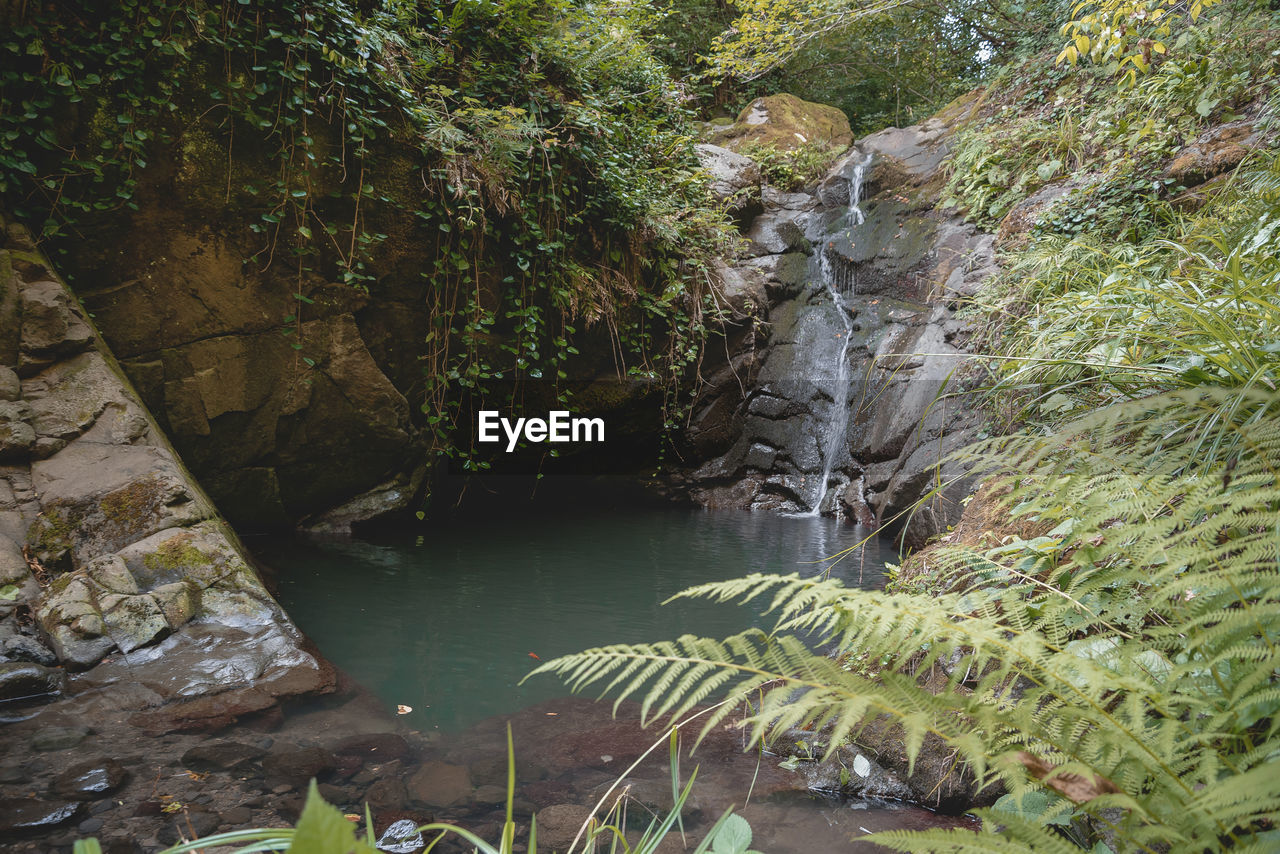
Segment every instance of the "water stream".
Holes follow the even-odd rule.
[[[839,514],[839,502],[826,500],[831,491],[831,476],[846,440],[849,417],[849,354],[854,332],[853,313],[845,299],[856,295],[856,281],[850,272],[842,277],[823,247],[817,253],[822,283],[843,324],[842,344],[837,355],[831,392],[830,414],[822,436],[822,469],[808,515],[817,516],[827,509]],[[850,234],[865,221],[865,215],[860,206],[864,177],[873,155],[869,153],[853,164],[849,180],[849,198],[848,217]]]

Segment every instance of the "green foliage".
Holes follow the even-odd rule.
[[[1266,34],[1274,18],[1263,12],[1238,20],[1217,16],[1178,35],[1175,55],[1155,67],[1134,86],[1117,91],[1106,68],[1054,66],[1042,55],[1001,70],[989,83],[985,119],[961,130],[956,139],[948,192],[949,203],[962,206],[972,220],[988,228],[995,228],[1014,207],[1045,185],[1071,180],[1074,187],[1064,209],[1038,227],[1038,234],[1094,232],[1123,240],[1141,239],[1162,228],[1160,201],[1171,186],[1156,182],[1161,164],[1212,122],[1230,118],[1252,101],[1267,98],[1277,83],[1275,55]]]
[[[317,287],[334,281],[377,294],[380,280],[419,268],[430,322],[423,344],[422,417],[440,453],[470,453],[453,440],[453,428],[478,398],[500,406],[521,384],[548,385],[550,399],[565,401],[567,368],[588,336],[611,343],[624,373],[660,382],[674,413],[681,383],[697,358],[709,303],[707,266],[729,231],[697,167],[680,90],[637,33],[634,5],[605,3],[460,2],[180,3],[173,0],[132,0],[117,4],[33,4],[20,9],[0,40],[0,53],[10,58],[0,71],[0,197],[60,253],[78,247],[81,237],[127,226],[129,213],[182,180],[195,216],[212,218],[225,233],[249,247],[245,275],[264,278],[295,296],[296,310],[280,321],[296,350]]]
[[[740,146],[739,152],[751,158],[757,163],[766,182],[785,191],[798,191],[812,185],[826,173],[840,152],[834,152],[826,145],[808,143],[791,150],[783,150],[766,143],[752,142]]]
[[[1047,237],[1012,259],[1009,271],[979,309],[1004,320],[993,330],[1008,358],[999,365],[998,393],[1022,398],[1033,416],[1050,420],[1155,391],[1211,385],[1235,389],[1280,389],[1280,265],[1273,248],[1280,212],[1280,153],[1267,152],[1191,216],[1180,216],[1141,244],[1115,244],[1092,233],[1073,238]]]
[[[758,575],[694,588],[681,596],[768,601],[778,621],[771,633],[755,629],[722,641],[686,637],[671,643],[606,647],[545,663],[539,671],[559,673],[576,689],[594,685],[619,695],[642,694],[646,717],[680,714],[719,691],[762,698],[744,721],[754,740],[795,727],[830,728],[830,745],[856,732],[868,715],[889,714],[903,725],[907,752],[914,758],[926,732],[944,737],[980,780],[1001,778],[1015,797],[1054,790],[1073,803],[1075,823],[1091,829],[1082,841],[1091,846],[1103,832],[1129,850],[1217,850],[1265,843],[1271,824],[1280,819],[1280,681],[1280,398],[1270,393],[1204,388],[1109,407],[1050,436],[1028,434],[988,440],[964,457],[1007,480],[1007,513],[1051,529],[1041,540],[1010,543],[984,553],[957,549],[945,555],[953,592],[933,596],[846,590],[836,581]],[[1058,808],[1029,818],[985,810],[982,838],[963,831],[883,834],[876,841],[905,851],[1071,850],[1053,827]],[[949,684],[934,696],[917,685],[915,676],[946,661]],[[891,664],[874,679],[845,665],[847,658],[884,655]],[[800,637],[813,632],[839,650],[835,658],[816,654]],[[726,705],[706,725],[722,723]]]
[[[1084,0],[1073,8],[1073,19],[1062,26],[1062,35],[1069,36],[1070,41],[1057,56],[1056,63],[1066,61],[1073,65],[1083,57],[1105,64],[1110,73],[1124,72],[1126,80],[1131,84],[1139,73],[1146,73],[1151,67],[1153,59],[1169,53],[1166,43],[1175,32],[1174,27],[1197,22],[1205,11],[1217,5],[1221,0],[1126,0],[1103,0],[1097,4]]]
[[[966,4],[958,15],[956,4],[881,4],[886,10],[864,14],[867,4],[810,2],[727,4],[713,0],[675,0],[647,31],[654,43],[656,55],[671,67],[708,115],[734,114],[756,97],[784,92],[840,108],[849,118],[856,133],[871,132],[890,124],[902,125],[918,121],[974,85],[986,66],[980,54],[993,46],[970,18],[984,18],[981,29],[990,35],[1009,10],[988,14],[999,4]]]

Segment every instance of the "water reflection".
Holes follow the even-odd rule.
[[[538,661],[608,643],[670,640],[687,633],[718,637],[771,621],[748,608],[696,601],[661,602],[690,585],[760,572],[812,576],[828,571],[851,586],[881,587],[884,560],[894,558],[889,544],[875,539],[837,562],[823,561],[864,540],[866,531],[831,519],[663,508],[564,515],[511,516],[451,525],[423,537],[340,542],[259,539],[248,544],[279,572],[281,602],[326,656],[389,703],[413,706],[409,724],[421,729],[459,730],[480,718],[507,712],[566,693],[556,680],[544,678],[517,684]]]

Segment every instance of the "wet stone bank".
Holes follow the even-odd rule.
[[[540,850],[565,850],[589,813],[626,769],[657,741],[662,743],[605,801],[624,797],[633,831],[671,807],[670,769],[663,731],[636,724],[637,707],[626,703],[614,719],[607,704],[562,699],[484,721],[463,733],[426,735],[406,728],[367,695],[351,691],[319,704],[214,734],[173,733],[153,737],[108,716],[93,726],[57,710],[8,726],[9,749],[0,765],[0,836],[14,852],[63,852],[82,836],[97,836],[108,854],[150,852],[181,841],[237,828],[284,826],[297,820],[310,779],[317,779],[322,796],[347,812],[362,813],[367,802],[379,834],[396,821],[448,821],[491,840],[499,837],[506,803],[506,723],[511,722],[515,746],[517,850],[525,850],[530,820],[537,815]],[[691,844],[730,805],[753,824],[756,848],[776,853],[842,850],[858,837],[877,830],[970,825],[967,819],[943,816],[899,801],[911,791],[901,779],[858,752],[824,766],[798,761],[793,771],[778,765],[785,757],[744,753],[741,732],[726,725],[680,762],[684,780],[697,767],[697,782],[683,815]],[[445,838],[436,851],[470,851],[458,838]],[[662,850],[685,850],[676,833]],[[861,798],[842,798],[840,767],[846,767],[844,790]]]

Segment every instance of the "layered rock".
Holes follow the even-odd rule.
[[[694,463],[684,481],[695,499],[707,505],[842,514],[868,525],[905,520],[905,540],[915,546],[953,522],[971,485],[960,468],[940,460],[975,437],[978,418],[962,392],[968,330],[954,312],[996,269],[993,237],[936,208],[950,130],[962,111],[954,110],[916,126],[886,129],[860,140],[810,192],[784,193],[765,185],[760,194],[764,211],[745,228],[746,250],[727,265],[726,281],[751,283],[768,301],[764,340],[731,351],[724,368],[712,373],[694,408],[688,435]],[[751,176],[745,168],[719,182],[736,187]]]
[[[149,724],[165,730],[176,706],[215,696],[224,710],[218,721],[235,720],[235,707],[259,713],[283,697],[327,689],[333,683],[330,668],[303,649],[303,638],[265,589],[233,533],[192,478],[131,387],[76,298],[56,276],[20,227],[10,224],[0,256],[0,298],[21,334],[4,339],[0,383],[3,459],[0,463],[0,592],[0,680],[9,699],[20,689],[28,699],[128,684],[128,690],[115,698],[118,707],[150,714]],[[67,682],[63,670],[93,672]],[[251,693],[256,704],[230,702]]]

